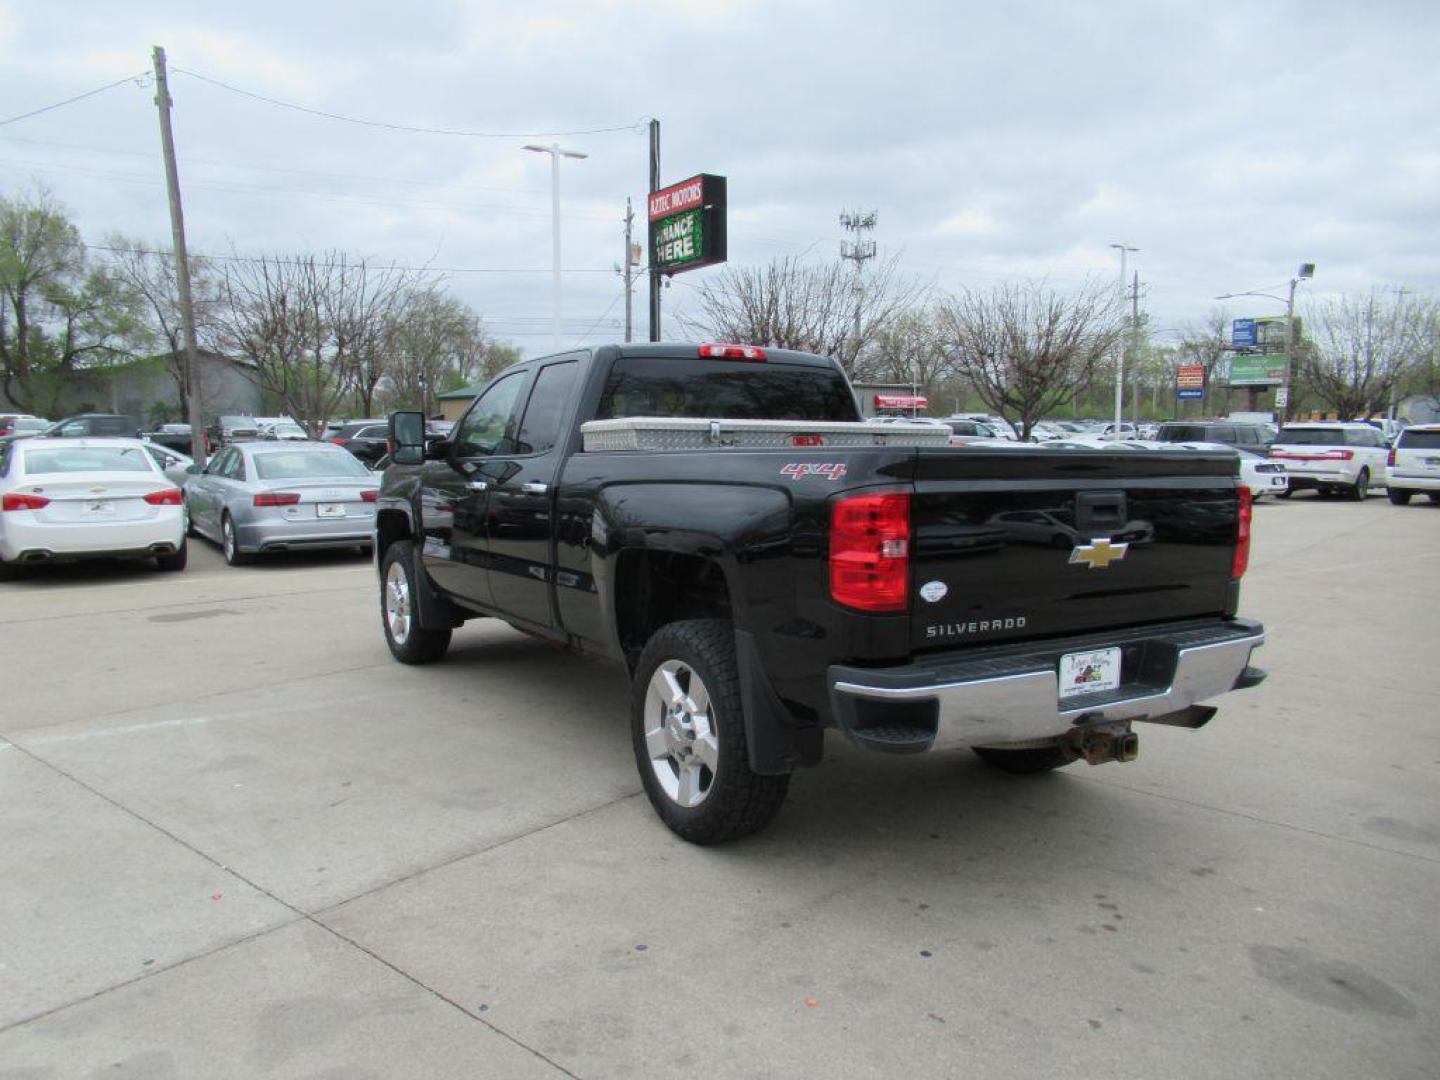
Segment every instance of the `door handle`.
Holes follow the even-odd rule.
[[[545,494],[549,488],[544,482],[532,481],[521,485],[522,492],[526,494],[537,495]]]
[[[488,481],[481,479],[467,481],[467,488],[473,491],[482,492],[488,490]]]

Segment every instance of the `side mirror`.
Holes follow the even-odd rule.
[[[417,411],[403,411],[390,414],[388,425],[388,436],[393,463],[403,465],[417,465],[423,462],[425,455],[426,432],[424,413]]]

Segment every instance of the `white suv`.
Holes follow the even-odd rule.
[[[1370,486],[1385,484],[1388,447],[1381,433],[1369,424],[1354,422],[1309,422],[1287,424],[1280,431],[1270,449],[1269,457],[1285,462],[1290,488],[1279,497],[1287,497],[1297,490],[1311,488],[1326,496],[1342,493],[1355,500],[1364,500]]]
[[[1387,471],[1387,484],[1389,500],[1396,505],[1406,505],[1413,494],[1424,492],[1431,502],[1440,503],[1440,424],[1407,426],[1398,436],[1394,446],[1389,453]]]

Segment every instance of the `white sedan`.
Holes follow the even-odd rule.
[[[92,557],[153,557],[161,570],[182,571],[187,561],[185,509],[180,489],[166,477],[140,440],[117,438],[28,438],[0,447],[0,576],[10,575],[20,565]]]
[[[1149,444],[1158,449],[1171,449],[1176,448],[1235,453],[1239,459],[1239,476],[1241,484],[1250,490],[1252,499],[1257,500],[1266,495],[1281,495],[1289,491],[1290,483],[1289,472],[1283,463],[1239,451],[1233,446],[1221,443],[1191,442],[1178,443],[1157,442]]]

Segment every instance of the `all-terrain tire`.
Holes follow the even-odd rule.
[[[744,837],[762,828],[778,814],[788,789],[791,775],[760,775],[750,768],[732,623],[722,619],[675,621],[657,630],[645,647],[632,679],[632,739],[638,767],[647,796],[662,821],[681,838],[700,845],[716,844]],[[668,793],[662,777],[666,768],[678,779],[682,770],[679,760],[652,755],[651,746],[668,715],[665,702],[674,696],[657,688],[668,688],[667,676],[676,680],[691,704],[704,706],[691,711],[691,731],[705,727],[715,768],[699,767],[692,796],[699,794],[699,801],[685,806],[676,793]]]
[[[418,593],[416,576],[418,572],[411,541],[397,541],[387,548],[382,566],[380,596],[380,612],[385,639],[393,656],[403,663],[415,665],[435,662],[444,656],[451,642],[452,632],[450,628],[433,630],[420,627],[415,599]]]

